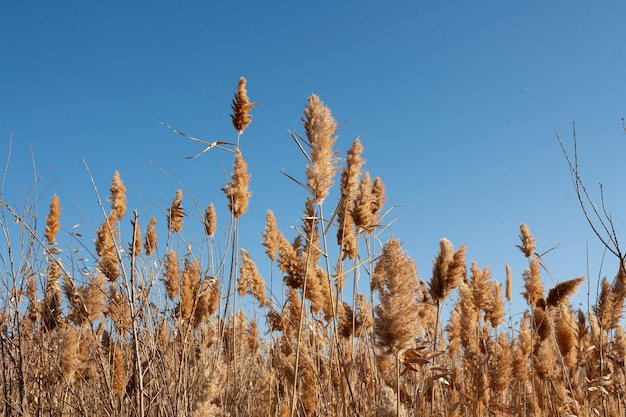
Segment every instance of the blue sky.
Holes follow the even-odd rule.
[[[61,220],[67,228],[81,221],[84,233],[103,219],[83,162],[87,164],[104,198],[114,170],[119,170],[128,190],[130,208],[138,208],[144,222],[170,203],[179,185],[162,171],[167,171],[191,190],[203,210],[210,201],[224,209],[224,169],[230,173],[231,155],[212,151],[193,161],[181,159],[201,149],[157,124],[164,121],[189,134],[209,140],[237,140],[229,118],[231,100],[240,76],[247,77],[249,97],[260,104],[253,111],[253,121],[242,137],[242,149],[252,175],[250,212],[240,221],[245,231],[240,244],[254,254],[263,275],[269,276],[259,243],[267,208],[275,211],[282,231],[293,237],[288,228],[298,223],[307,194],[279,172],[283,169],[295,177],[304,178],[304,161],[287,131],[302,131],[300,117],[307,97],[314,92],[327,104],[342,127],[337,146],[342,156],[357,136],[365,146],[366,170],[384,180],[392,213],[400,216],[391,229],[416,261],[422,278],[428,280],[440,238],[447,237],[456,246],[468,244],[468,260],[491,266],[494,276],[503,281],[505,261],[513,267],[516,292],[520,292],[525,261],[517,248],[520,223],[527,223],[538,240],[539,253],[559,245],[543,259],[553,276],[544,278],[547,285],[591,273],[593,285],[598,274],[613,276],[617,262],[610,257],[601,272],[601,247],[584,220],[555,133],[571,146],[573,121],[576,125],[582,175],[596,198],[599,181],[604,184],[608,209],[613,213],[619,235],[625,236],[623,158],[626,142],[620,119],[626,115],[626,5],[621,2],[419,2],[415,1],[173,2],[167,1],[101,2],[0,2],[0,153],[5,161],[11,134],[14,142],[2,199],[19,207],[33,182],[32,149],[39,182],[40,215],[45,216],[52,193],[59,194],[64,209]],[[182,205],[193,208],[187,196]]]

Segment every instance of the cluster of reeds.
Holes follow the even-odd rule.
[[[357,138],[342,161],[335,149],[338,127],[329,108],[315,94],[307,100],[302,118],[305,135],[292,134],[306,161],[306,180],[299,183],[306,191],[301,224],[285,236],[269,207],[265,226],[259,226],[270,269],[261,271],[239,239],[239,221],[251,203],[250,177],[239,139],[251,121],[251,104],[243,77],[232,104],[232,121],[237,135],[232,176],[223,189],[231,216],[225,242],[215,243],[217,217],[214,203],[209,204],[199,225],[185,218],[184,193],[178,189],[166,215],[142,225],[136,210],[126,222],[126,190],[119,172],[114,172],[108,200],[112,202],[95,234],[96,263],[84,266],[71,249],[81,236],[61,228],[61,198],[53,195],[43,231],[27,205],[22,211],[5,203],[0,193],[1,221],[6,247],[2,252],[0,330],[0,413],[9,416],[121,415],[144,416],[483,416],[509,415],[552,416],[617,416],[626,413],[626,339],[620,322],[626,295],[626,271],[621,263],[614,280],[602,280],[596,303],[587,311],[575,310],[569,302],[584,278],[565,280],[546,291],[541,277],[543,261],[527,225],[521,225],[521,251],[529,267],[519,275],[524,285],[514,289],[513,273],[507,264],[504,290],[489,268],[467,263],[465,244],[456,249],[447,239],[440,240],[429,278],[420,278],[416,265],[397,238],[390,234],[384,183],[364,170],[363,145]],[[199,257],[188,250],[187,228],[204,230],[207,255]],[[515,323],[508,308],[513,292],[521,290],[528,307]],[[263,277],[281,277],[282,286],[269,285]]]

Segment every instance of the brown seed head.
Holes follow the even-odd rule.
[[[546,302],[547,306],[551,306],[555,307],[567,300],[567,298],[575,294],[580,284],[584,281],[584,277],[580,277],[578,278],[561,282],[549,290],[548,295]]]
[[[337,159],[336,156],[337,152],[332,149],[337,139],[335,135],[337,129],[337,125],[330,111],[315,94],[308,98],[308,103],[304,110],[304,117],[303,122],[307,137],[311,146],[311,158],[312,164],[308,165],[306,170],[307,178],[307,183],[312,193],[315,204],[321,204],[328,195],[330,187],[333,185],[333,178],[337,170],[336,163]]]
[[[147,231],[145,235],[144,248],[146,251],[146,255],[149,256],[153,254],[157,247],[158,239],[156,232],[156,224],[157,222],[156,217],[153,216],[150,221]]]
[[[251,175],[247,173],[247,165],[239,149],[236,149],[235,160],[233,167],[233,172],[231,176],[231,181],[222,190],[228,198],[229,204],[229,209],[235,218],[239,218],[247,211],[248,207],[249,199],[252,193],[248,191]]]
[[[210,203],[205,212],[204,221],[204,225],[207,236],[212,237],[214,236],[216,229],[217,217],[214,205]]]
[[[165,264],[164,285],[168,296],[172,301],[179,295],[180,287],[179,265],[177,257],[176,252],[172,250],[170,250],[167,255],[165,260]]]
[[[196,299],[196,297],[200,284],[200,265],[198,261],[186,259],[185,262],[185,266],[182,272],[182,282],[180,308],[183,320],[187,321],[191,319]]]
[[[98,267],[103,274],[105,274],[108,279],[113,282],[119,277],[120,273],[118,269],[119,265],[119,261],[116,244],[119,233],[116,227],[117,215],[117,211],[112,211],[109,216],[100,226],[97,231],[97,235],[95,244],[99,259]]]
[[[380,222],[380,215],[385,202],[386,202],[385,187],[380,177],[376,177],[372,185],[372,194],[373,198],[372,205],[372,211],[376,219],[376,224]]]
[[[278,239],[278,228],[276,220],[273,211],[268,210],[266,214],[266,223],[265,230],[262,234],[263,240],[262,244],[266,249],[266,253],[272,262],[276,259],[276,253],[277,253],[279,244]]]
[[[520,237],[522,244],[517,246],[524,254],[528,259],[535,253],[536,245],[535,246],[536,239],[532,235],[527,225],[523,223],[520,227],[521,232]]]
[[[346,167],[341,173],[341,197],[346,203],[349,210],[353,202],[357,195],[360,179],[362,172],[362,167],[365,161],[361,156],[363,149],[360,139],[357,138],[353,143],[351,147],[347,152]]]
[[[241,249],[241,257],[240,278],[239,295],[242,296],[249,292],[258,300],[261,306],[268,305],[267,298],[265,292],[265,283],[262,277],[259,273],[256,265],[251,258],[246,250]]]
[[[506,263],[505,266],[506,274],[505,295],[507,300],[511,302],[512,296],[512,272],[510,267],[508,263]]]
[[[60,224],[59,220],[61,211],[61,209],[59,201],[59,197],[55,194],[52,198],[50,205],[50,210],[48,215],[46,218],[46,227],[44,235],[47,240],[49,245],[52,246],[56,244],[56,236],[60,228]]]
[[[138,221],[131,220],[131,224],[133,228],[133,241],[129,245],[129,252],[134,256],[139,256],[143,248],[142,246],[142,242],[140,230],[140,226]]]
[[[392,237],[384,246],[382,255],[377,263],[382,264],[380,273],[384,275],[384,286],[379,295],[380,303],[375,310],[376,314],[374,330],[379,345],[389,352],[397,353],[412,346],[419,324],[418,316],[420,307],[416,297],[418,289],[417,270],[414,261],[402,250],[400,241]]]
[[[244,77],[241,77],[239,81],[237,94],[235,93],[231,106],[233,113],[231,117],[233,125],[239,134],[242,134],[243,132],[251,122],[252,116],[250,113],[251,109],[258,103],[251,103],[247,95],[246,85],[247,81]]]
[[[126,209],[127,205],[126,196],[126,188],[123,183],[121,179],[120,175],[118,171],[114,171],[114,175],[112,180],[112,184],[110,189],[111,195],[107,200],[112,202],[112,214],[119,220],[123,219]]]
[[[430,284],[429,292],[433,300],[436,304],[440,304],[459,284],[461,280],[465,277],[465,260],[466,246],[462,245],[456,253],[453,247],[449,240],[444,238],[440,242],[439,253],[434,261],[432,278]]]
[[[524,271],[523,276],[525,282],[524,287],[527,290],[522,294],[532,308],[540,307],[544,302],[544,289],[540,274],[540,261],[536,258],[530,258],[529,267]]]
[[[168,221],[168,227],[171,232],[180,232],[183,227],[183,218],[185,214],[182,206],[182,202],[183,194],[181,190],[176,190],[176,196],[172,202],[169,210]]]

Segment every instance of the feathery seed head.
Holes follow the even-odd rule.
[[[233,172],[231,176],[231,181],[222,189],[229,201],[229,209],[235,218],[239,218],[247,211],[248,207],[249,199],[252,193],[248,191],[251,175],[247,173],[247,165],[239,149],[236,149],[235,160],[233,167]]]
[[[325,106],[318,96],[313,95],[308,99],[308,103],[304,110],[304,115],[303,122],[307,137],[311,146],[311,158],[312,164],[308,165],[306,170],[307,178],[307,183],[312,192],[315,204],[321,204],[328,195],[330,189],[333,184],[333,178],[337,170],[336,164],[337,160],[336,156],[337,152],[332,149],[337,139],[336,135],[337,125],[329,108]]]
[[[376,314],[374,330],[379,345],[389,352],[397,353],[411,346],[416,335],[419,324],[419,313],[420,307],[417,300],[418,286],[416,263],[402,250],[400,241],[392,237],[383,247],[383,252],[376,267],[383,276],[384,285],[379,294],[380,303],[375,310]]]
[[[436,304],[440,304],[459,284],[465,277],[466,271],[465,258],[466,246],[462,245],[456,253],[453,247],[449,240],[444,238],[440,242],[439,253],[434,261],[432,278],[430,284],[429,292],[433,300]]]
[[[265,292],[265,283],[262,277],[259,273],[257,267],[246,250],[242,249],[240,250],[241,256],[240,278],[239,291],[239,295],[242,296],[249,292],[258,300],[261,306],[269,305],[267,299]]]
[[[60,228],[60,224],[59,220],[61,211],[58,195],[54,194],[51,201],[49,214],[46,218],[46,226],[44,235],[47,240],[49,245],[51,246],[56,244],[56,236]]]
[[[536,240],[531,233],[527,225],[523,223],[520,227],[521,235],[520,233],[520,238],[522,242],[522,245],[516,245],[524,254],[529,259],[535,252],[536,246],[535,244]]]
[[[523,276],[525,282],[524,287],[526,290],[523,294],[529,305],[534,308],[540,307],[545,303],[544,298],[544,288],[540,274],[540,261],[536,258],[530,258],[529,267],[524,271]]]
[[[248,97],[246,87],[247,80],[243,77],[241,77],[238,84],[238,90],[235,94],[231,106],[233,113],[231,117],[233,125],[239,134],[242,134],[243,132],[251,122],[252,116],[250,113],[251,109],[258,103],[251,103]]]
[[[272,262],[276,259],[276,254],[278,250],[279,243],[278,238],[278,228],[276,220],[274,214],[272,210],[268,210],[266,214],[266,223],[265,230],[262,234],[263,240],[262,244],[266,249],[266,253]]]
[[[506,273],[505,294],[507,300],[511,302],[512,296],[512,272],[510,267],[508,263],[506,263],[505,266]]]
[[[212,237],[214,236],[216,230],[217,216],[213,203],[210,203],[205,212],[204,221],[204,225],[207,236]]]
[[[117,219],[120,220],[124,217],[127,205],[126,194],[126,188],[121,179],[120,175],[118,171],[114,171],[114,175],[112,180],[112,184],[110,189],[111,195],[107,200],[112,202],[112,215],[114,214]]]
[[[353,143],[347,153],[346,165],[345,169],[341,171],[341,197],[346,203],[349,211],[357,195],[360,178],[362,171],[362,167],[365,161],[361,156],[363,149],[360,139],[357,138]]]
[[[165,261],[164,285],[168,296],[172,301],[179,295],[180,287],[179,265],[177,256],[175,251],[170,250],[167,255]]]
[[[156,233],[156,224],[157,222],[156,217],[153,216],[150,221],[147,231],[145,235],[144,243],[144,247],[147,256],[152,255],[156,249],[158,241],[158,237]]]
[[[171,232],[178,232],[182,231],[183,225],[183,218],[185,215],[182,205],[183,194],[181,190],[177,190],[176,195],[171,205],[169,210],[168,221],[168,227]]]
[[[555,307],[564,302],[567,302],[568,297],[569,297],[576,293],[580,285],[584,280],[583,276],[578,278],[561,282],[549,290],[548,295],[546,302],[547,306]]]

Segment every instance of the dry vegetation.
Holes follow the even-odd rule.
[[[546,291],[541,278],[542,263],[529,228],[522,224],[520,249],[529,262],[522,276],[523,288],[512,289],[512,273],[509,267],[503,289],[487,268],[467,264],[464,245],[457,249],[446,239],[441,240],[428,282],[418,278],[416,265],[394,236],[382,241],[386,225],[384,183],[363,170],[362,143],[355,139],[344,160],[334,150],[337,126],[329,109],[315,95],[309,98],[302,117],[306,136],[292,135],[307,159],[305,188],[311,193],[305,201],[301,226],[285,237],[271,210],[259,231],[272,266],[265,276],[280,274],[284,286],[271,292],[249,253],[239,243],[239,220],[248,210],[250,176],[238,141],[253,118],[243,78],[232,103],[232,121],[238,136],[231,179],[223,189],[231,215],[226,242],[215,243],[216,211],[213,204],[207,206],[202,224],[208,253],[200,259],[188,253],[181,237],[187,229],[182,192],[177,190],[166,217],[141,225],[136,212],[127,213],[126,192],[120,173],[114,172],[109,198],[110,208],[95,235],[96,263],[89,268],[80,267],[72,252],[59,249],[61,204],[58,196],[52,198],[44,230],[27,209],[21,213],[2,201],[1,224],[7,246],[2,258],[1,283],[3,293],[0,315],[0,414],[10,416],[121,415],[148,416],[621,416],[626,412],[625,335],[620,323],[626,292],[626,273],[621,266],[612,282],[605,279],[591,311],[573,310],[569,300],[582,282],[582,277],[563,282]],[[506,311],[512,292],[521,290],[528,306],[521,320],[514,324]],[[337,205],[327,197],[338,178]],[[167,236],[157,236],[157,223],[163,222]]]

